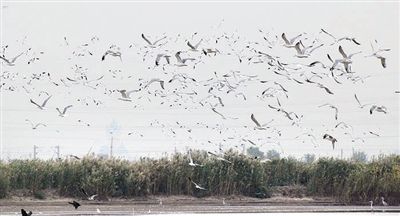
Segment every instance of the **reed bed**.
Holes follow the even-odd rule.
[[[204,165],[200,167],[192,167],[188,165],[189,159],[187,155],[178,153],[169,157],[165,157],[158,159],[142,158],[137,161],[130,161],[118,159],[102,159],[90,156],[78,160],[74,159],[56,160],[14,160],[7,162],[0,162],[0,198],[4,198],[14,190],[25,190],[34,195],[46,189],[57,191],[59,196],[74,197],[83,197],[79,188],[83,188],[90,193],[98,193],[100,198],[111,197],[127,198],[154,195],[184,195],[200,197],[212,196],[240,195],[264,198],[271,196],[271,187],[297,185],[306,186],[308,195],[315,196],[328,196],[335,197],[339,200],[350,203],[377,200],[383,195],[390,204],[398,204],[400,200],[400,156],[389,156],[381,157],[368,163],[364,163],[330,158],[322,158],[312,163],[307,163],[291,158],[278,159],[265,162],[231,151],[226,152],[224,158],[232,162],[232,164],[221,161],[207,155],[206,151],[192,151],[192,157],[195,162]],[[188,177],[207,189],[206,191],[199,190],[189,181]]]

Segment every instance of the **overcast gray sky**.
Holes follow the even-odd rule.
[[[16,87],[15,91],[1,90],[1,141],[4,158],[32,157],[33,145],[38,145],[39,158],[50,158],[55,156],[54,146],[60,145],[62,155],[72,154],[83,155],[90,151],[97,153],[108,153],[110,138],[109,129],[113,124],[119,126],[114,136],[115,155],[127,158],[141,156],[157,156],[165,152],[183,151],[187,148],[217,150],[220,143],[225,150],[243,143],[240,138],[251,139],[264,151],[276,149],[286,156],[291,155],[299,157],[306,153],[314,153],[319,156],[339,156],[342,148],[345,156],[350,156],[352,149],[364,151],[369,155],[384,153],[399,153],[399,94],[394,93],[399,87],[399,2],[350,2],[270,2],[266,3],[230,2],[207,3],[151,2],[147,3],[117,2],[25,2],[3,1],[1,11],[1,46],[8,45],[6,56],[12,57],[30,48],[29,54],[21,56],[12,67],[2,62],[2,74],[18,74],[12,79],[5,80],[8,86]],[[352,68],[360,77],[368,77],[364,83],[347,81],[340,85],[331,80],[322,82],[333,90],[335,95],[327,95],[323,90],[310,85],[304,86],[290,82],[268,70],[266,64],[239,63],[235,56],[221,55],[195,67],[170,68],[171,72],[166,74],[159,68],[153,69],[155,55],[142,62],[144,41],[140,36],[143,32],[153,39],[165,34],[170,42],[160,50],[170,49],[172,55],[179,50],[188,50],[185,39],[195,42],[206,39],[199,47],[218,47],[223,53],[231,48],[222,42],[217,45],[212,40],[224,33],[235,37],[240,36],[238,43],[242,45],[250,41],[263,43],[263,35],[259,29],[269,33],[269,37],[278,36],[279,40],[274,48],[268,52],[280,56],[284,63],[310,63],[312,59],[329,63],[326,54],[339,58],[338,45],[329,46],[331,40],[326,34],[320,34],[321,27],[337,36],[353,36],[360,42],[361,47],[349,42],[341,42],[347,53],[362,51],[362,53],[353,57],[354,62]],[[276,101],[271,99],[260,100],[258,97],[264,89],[257,85],[249,85],[240,87],[249,99],[244,101],[231,95],[224,97],[225,106],[217,109],[225,114],[239,119],[233,120],[224,120],[208,109],[183,100],[180,107],[170,107],[157,98],[135,100],[132,104],[118,100],[119,94],[103,95],[104,90],[95,90],[79,85],[73,85],[69,88],[56,87],[46,79],[32,81],[32,85],[26,85],[26,77],[45,71],[51,73],[54,80],[74,76],[74,64],[86,68],[90,80],[104,75],[102,82],[108,89],[137,89],[139,77],[147,80],[154,78],[169,79],[174,73],[186,73],[200,81],[214,77],[214,70],[220,76],[236,69],[247,75],[258,75],[260,79],[278,81],[286,87],[290,98],[280,97],[283,108],[303,115],[300,127],[293,126],[281,114],[267,108],[268,104],[276,105]],[[294,57],[294,49],[283,48],[280,36],[284,32],[290,37],[306,32],[308,38],[318,38],[325,46],[314,52],[311,59],[299,59]],[[378,41],[379,47],[392,49],[384,54],[387,58],[387,68],[382,68],[377,59],[363,57],[371,53],[370,42]],[[281,131],[282,136],[276,136],[273,132],[255,131],[250,116],[253,112],[261,123],[274,119],[272,124]],[[387,106],[388,113],[369,114],[368,107],[360,110],[354,98],[356,92],[361,102]],[[112,44],[121,48],[123,62],[116,58],[110,58],[103,62],[99,59]],[[353,136],[363,138],[365,143],[358,140],[352,143],[352,138],[340,129],[333,130],[335,125],[341,120],[353,126]],[[28,100],[43,101],[45,97],[39,95],[39,91],[47,91],[53,96],[49,101],[47,110],[39,110]],[[71,52],[84,50],[79,46],[88,42],[93,56],[81,58],[74,57]],[[87,106],[76,99],[85,97],[101,100],[104,104]],[[334,151],[328,141],[321,139],[324,133],[332,134],[339,140]],[[59,117],[55,108],[73,104],[68,116],[63,118]],[[332,109],[317,106],[330,102],[339,108],[339,120],[335,122]],[[316,143],[312,144],[308,138],[294,139],[305,131],[316,135]],[[33,131],[25,119],[48,125]],[[193,131],[189,132],[177,126],[176,121]],[[114,78],[108,70],[121,70]],[[221,134],[205,126],[222,128]],[[26,63],[35,56],[40,58],[31,64]],[[369,130],[378,133],[380,137],[369,134]],[[177,86],[166,84],[166,90]],[[90,128],[77,120],[90,123]],[[95,35],[99,41],[90,41]],[[21,87],[28,87],[29,94]],[[199,33],[192,38],[194,32]]]

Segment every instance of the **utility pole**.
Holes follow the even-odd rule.
[[[57,159],[60,159],[60,146],[58,145],[54,147],[56,148]]]
[[[33,147],[33,155],[34,161],[37,157],[37,150],[38,148],[35,144]]]
[[[112,136],[111,137],[110,150],[110,154],[109,158],[111,159],[113,156],[113,136],[111,133]]]
[[[246,153],[246,146],[243,142],[242,147],[243,147],[242,151],[242,154],[245,155]]]
[[[341,156],[340,158],[342,161],[343,157],[343,149],[341,149]]]

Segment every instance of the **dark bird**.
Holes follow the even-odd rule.
[[[31,216],[32,215],[32,211],[29,211],[28,213],[23,209],[21,209],[21,215],[24,216]]]
[[[79,206],[81,206],[78,202],[74,201],[72,202],[68,202],[68,204],[70,204],[76,209],[78,209]]]

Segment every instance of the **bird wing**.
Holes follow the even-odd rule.
[[[153,45],[145,36],[142,32],[141,36],[149,45]]]
[[[163,54],[158,54],[155,61],[155,63],[158,67],[160,59],[165,55]]]
[[[22,216],[28,216],[27,212],[23,209],[21,209],[21,212]]]
[[[261,127],[260,123],[257,121],[254,115],[255,114],[251,114],[251,120],[255,123],[257,127]]]
[[[285,43],[285,44],[289,45],[291,43],[289,41],[286,37],[285,32],[284,34],[283,32],[281,36]]]
[[[298,54],[300,55],[304,54],[303,53],[300,47],[300,42],[297,42],[295,46],[295,48]]]
[[[330,56],[331,55],[327,54],[328,59],[333,63],[334,63],[334,62]]]
[[[67,110],[68,109],[72,107],[74,105],[70,105],[66,106],[63,110],[63,113],[61,114],[65,114]]]
[[[334,36],[323,29],[321,27],[321,31],[326,34],[330,36],[331,37],[336,40],[336,36],[335,38]]]
[[[379,58],[381,62],[381,65],[384,67],[382,68],[386,68],[386,58],[382,57]]]
[[[362,106],[356,94],[354,94],[354,96],[360,107],[362,107]]]
[[[318,82],[318,86],[321,88],[325,89],[326,92],[330,94],[334,94],[330,89],[323,85],[319,83]]]
[[[370,114],[374,113],[373,112],[377,107],[378,106],[375,105],[371,106],[370,110]]]
[[[188,40],[187,44],[191,49],[196,50],[196,46],[195,48]]]
[[[339,51],[343,57],[343,58],[347,58],[347,56],[343,50],[342,46],[339,46]]]
[[[45,100],[44,101],[42,104],[42,108],[43,107],[47,104],[48,100],[53,96],[50,96]]]
[[[297,38],[300,38],[298,37],[302,36],[302,34],[300,34],[290,40],[290,43],[293,44]]]
[[[355,38],[350,39],[356,44],[359,45],[361,45],[358,41],[357,42]]]
[[[82,188],[81,187],[81,191],[85,196],[89,197],[89,194]]]
[[[155,45],[159,42],[167,37],[168,36],[165,36],[157,40],[152,44]]]
[[[30,102],[35,105],[39,108],[43,108],[35,102],[31,99],[30,98]]]
[[[195,46],[196,50],[198,48],[201,43],[203,39],[201,39]]]
[[[21,53],[13,58],[11,59],[10,63],[14,63],[20,56],[24,54],[24,52]]]
[[[0,56],[0,59],[4,60],[7,64],[11,64],[9,60],[2,56]]]
[[[182,63],[182,60],[180,56],[180,52],[177,52],[175,55],[176,58],[178,62]]]

